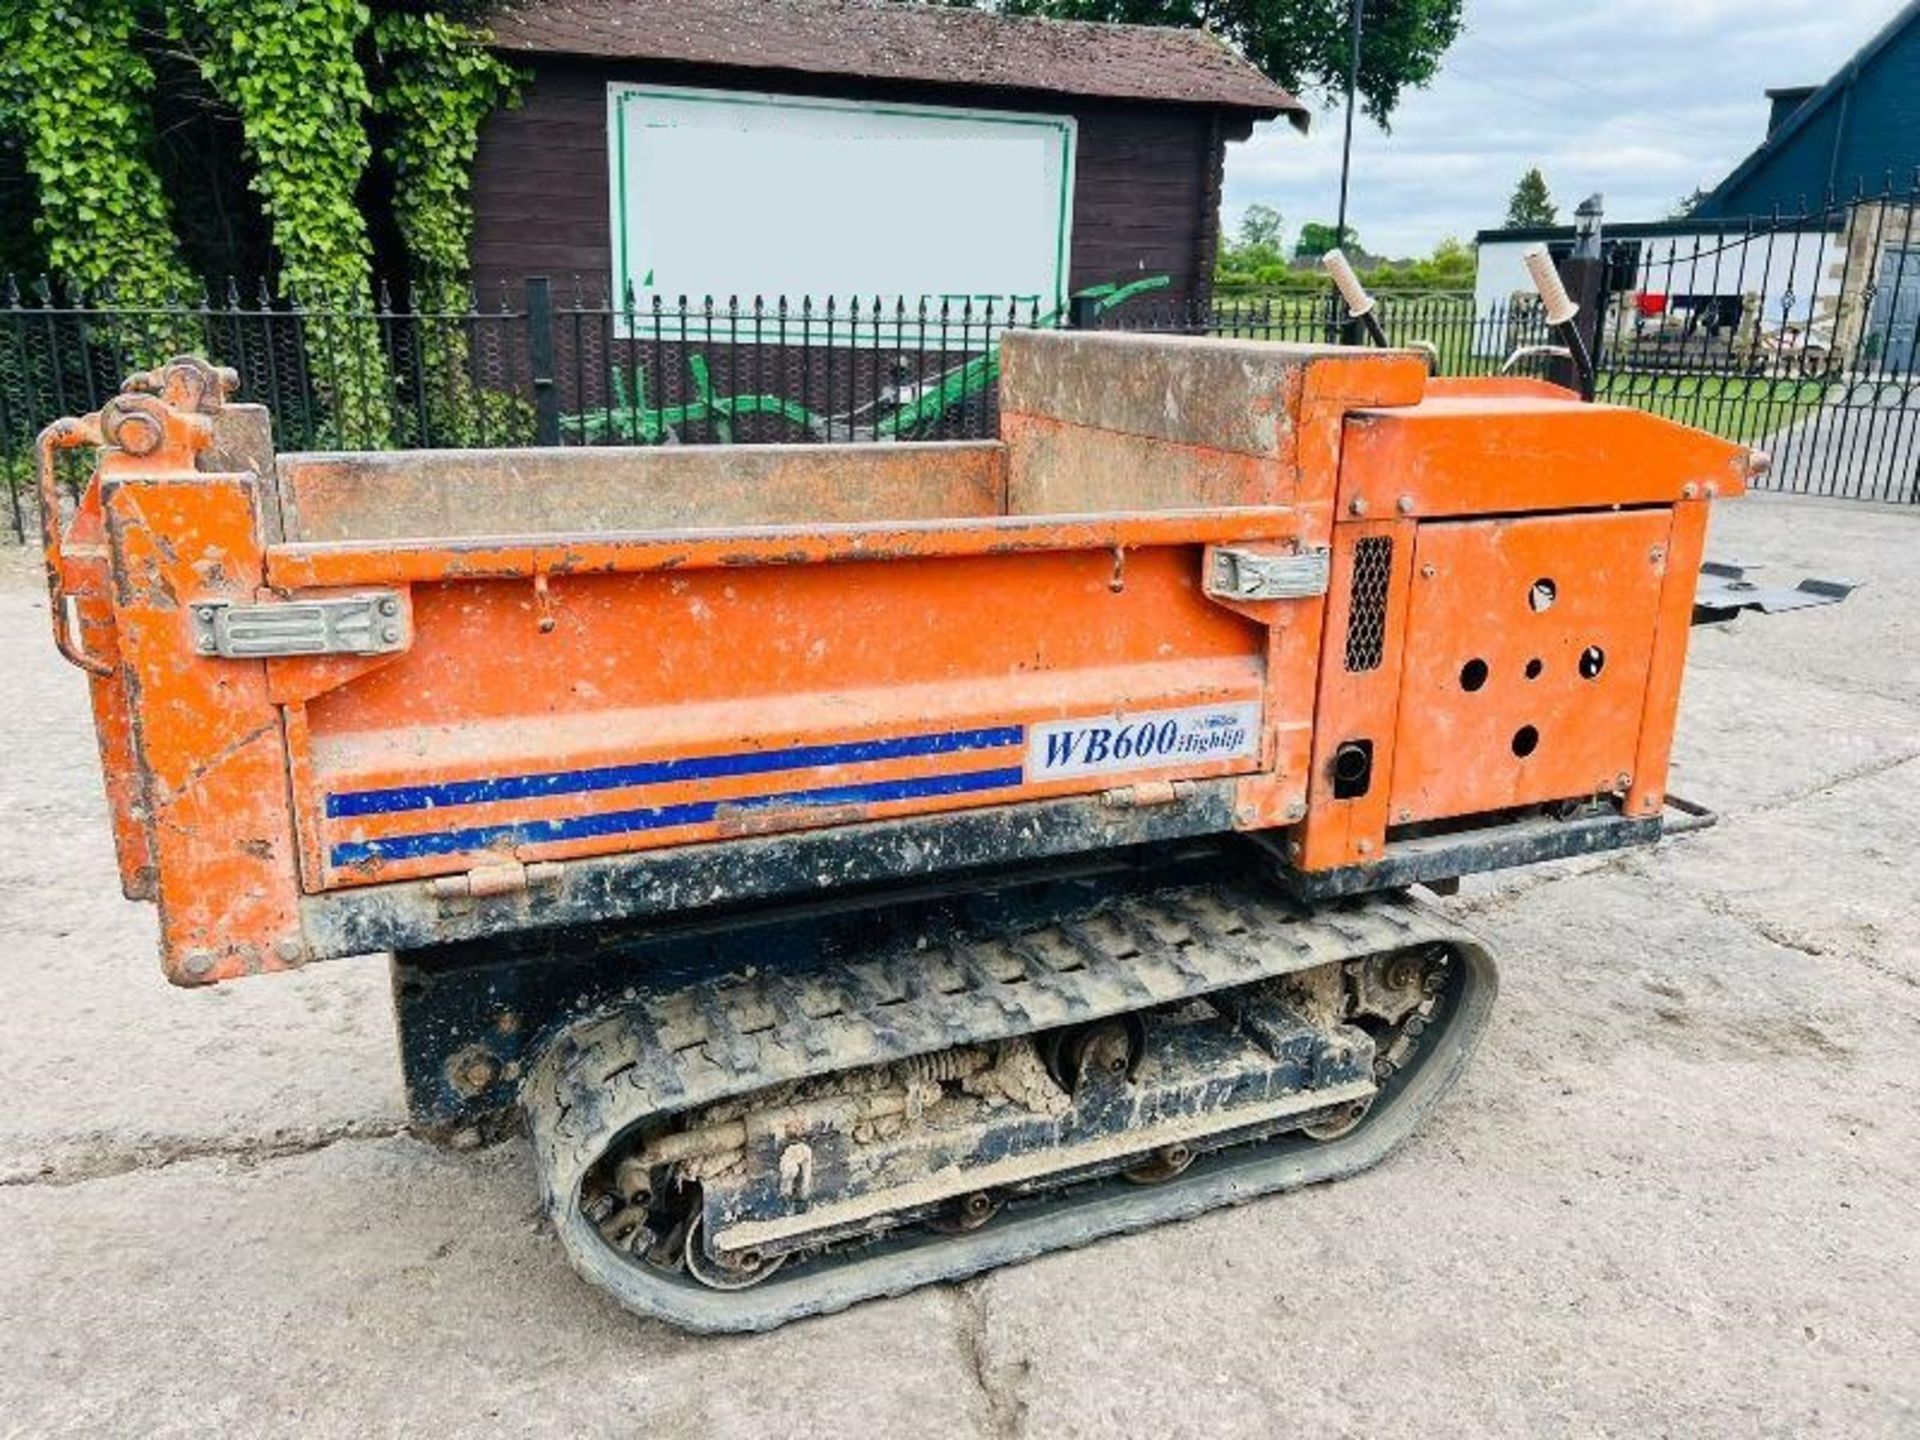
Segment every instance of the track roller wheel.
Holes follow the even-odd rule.
[[[1124,1179],[1135,1184],[1146,1185],[1160,1184],[1178,1177],[1192,1164],[1196,1154],[1185,1144],[1174,1144],[1165,1147],[1133,1166],[1121,1172]]]
[[[928,1220],[928,1227],[944,1234],[961,1234],[978,1229],[990,1221],[999,1213],[1003,1203],[1000,1199],[984,1191],[978,1191],[955,1200],[947,1211]]]
[[[1372,1098],[1354,1101],[1341,1107],[1324,1119],[1301,1127],[1301,1133],[1316,1141],[1325,1142],[1337,1140],[1351,1133],[1366,1116],[1372,1107]]]

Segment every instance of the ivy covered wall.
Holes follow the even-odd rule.
[[[373,314],[380,280],[448,301],[463,282],[472,218],[467,193],[479,123],[493,108],[514,100],[515,76],[487,52],[462,3],[391,0],[0,0],[0,270],[43,270],[64,287],[124,304],[154,304],[234,273],[295,304],[345,315],[311,327],[307,346],[340,444],[372,445],[388,439],[392,387]]]

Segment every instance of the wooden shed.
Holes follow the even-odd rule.
[[[706,294],[1026,295],[1049,308],[1084,286],[1165,274],[1175,298],[1205,298],[1217,250],[1224,146],[1281,115],[1304,129],[1306,109],[1222,41],[1204,31],[1055,21],[944,7],[843,0],[517,0],[490,16],[495,49],[529,76],[522,105],[486,122],[475,167],[474,273],[485,284],[544,274],[633,287],[639,298]]]

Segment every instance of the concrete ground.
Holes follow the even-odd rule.
[[[1774,460],[1773,484],[1784,491],[1811,496],[1836,496],[1909,504],[1920,502],[1920,376],[1902,375],[1883,379],[1864,378],[1849,382],[1835,400],[1762,442]]]
[[[382,962],[373,958],[189,994],[159,980],[149,911],[118,899],[79,677],[55,661],[31,573],[10,554],[0,592],[0,942],[0,1434],[646,1434],[662,1437],[923,1435],[1920,1435],[1920,832],[1920,511],[1754,499],[1716,519],[1715,553],[1867,582],[1845,606],[1697,634],[1674,785],[1725,812],[1719,828],[1644,852],[1473,884],[1453,904],[1505,957],[1499,1016],[1467,1077],[1412,1145],[1366,1176],[744,1340],[694,1340],[628,1317],[576,1280],[540,1223],[528,1157],[517,1143],[470,1156],[438,1153],[405,1134]]]

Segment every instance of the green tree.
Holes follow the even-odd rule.
[[[1517,229],[1553,225],[1557,223],[1557,210],[1551,200],[1546,182],[1538,167],[1529,169],[1518,181],[1509,202],[1504,228]]]
[[[1696,187],[1689,193],[1676,201],[1666,218],[1672,220],[1690,218],[1713,193],[1705,187]]]
[[[1361,249],[1356,230],[1348,225],[1343,234],[1335,225],[1319,222],[1308,222],[1302,225],[1294,252],[1296,259],[1308,259],[1316,261],[1330,249],[1340,248],[1353,252]]]
[[[1238,228],[1237,246],[1243,250],[1263,250],[1277,253],[1280,248],[1283,218],[1280,212],[1270,206],[1257,202],[1249,205],[1242,214]]]
[[[1207,29],[1234,45],[1268,76],[1299,95],[1330,100],[1344,95],[1349,63],[1349,0],[1005,0],[1006,11],[1062,18]],[[1366,0],[1363,11],[1363,44],[1357,87],[1365,112],[1384,127],[1407,90],[1425,87],[1437,72],[1440,59],[1461,33],[1462,0]]]

